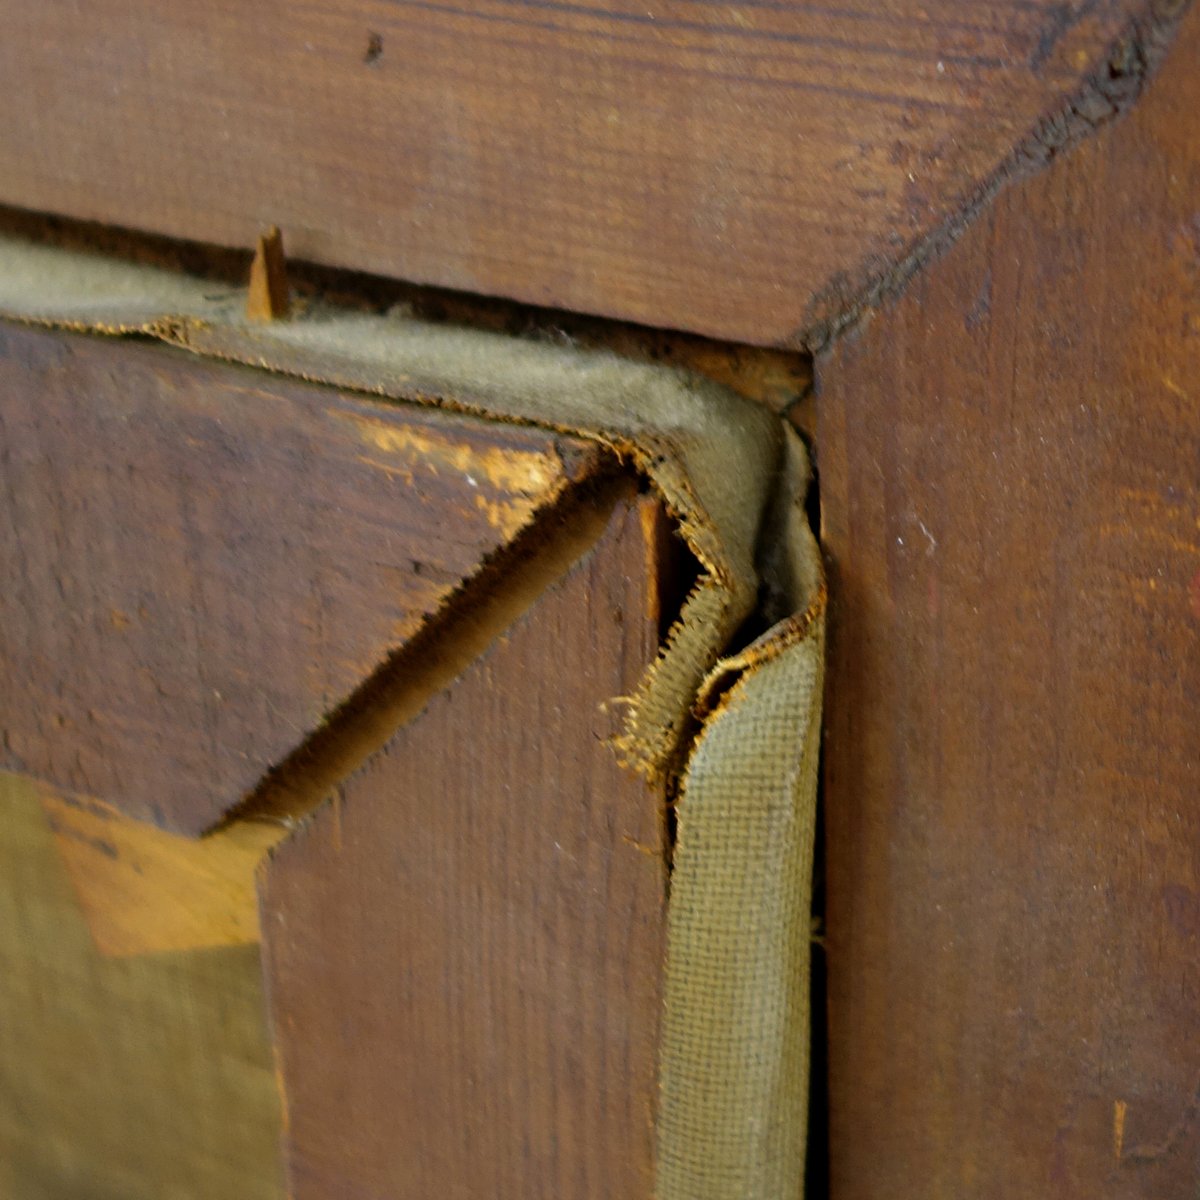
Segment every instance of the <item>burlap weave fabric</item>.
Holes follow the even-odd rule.
[[[294,320],[254,325],[242,319],[243,296],[206,281],[106,258],[0,237],[0,317],[93,333],[150,336],[189,350],[400,401],[443,406],[594,438],[630,462],[655,486],[701,567],[700,577],[665,641],[660,657],[631,698],[617,750],[631,765],[654,778],[678,771],[678,819],[671,880],[658,1135],[657,1200],[796,1200],[802,1190],[808,1081],[811,868],[822,685],[825,595],[819,555],[803,510],[809,470],[802,445],[775,415],[703,378],[602,353],[415,321],[405,314],[370,315],[314,304]],[[779,621],[735,656],[726,649],[765,595]]]

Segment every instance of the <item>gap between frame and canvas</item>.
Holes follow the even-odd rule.
[[[657,1200],[785,1200],[802,1187],[807,1109],[809,912],[823,663],[825,593],[820,560],[804,507],[811,474],[801,441],[778,415],[702,377],[570,346],[529,343],[489,332],[434,326],[402,314],[362,314],[317,302],[293,321],[256,325],[242,319],[236,296],[213,294],[211,283],[106,258],[0,239],[0,316],[93,334],[151,337],[184,349],[403,402],[425,403],[588,438],[644,481],[676,525],[697,565],[696,577],[653,665],[631,697],[614,697],[626,714],[615,748],[624,763],[676,795],[671,865],[659,1114]],[[520,544],[443,614],[413,646],[375,676],[326,728],[279,767],[230,817],[279,822],[280,837],[457,673],[585,551],[598,531],[606,484],[596,484],[591,515],[568,536],[553,537],[532,552]],[[738,637],[757,612],[759,636],[738,648]]]

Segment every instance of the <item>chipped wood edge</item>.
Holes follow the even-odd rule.
[[[991,174],[951,204],[952,214],[935,228],[919,236],[898,260],[868,259],[855,268],[837,275],[811,299],[804,323],[780,345],[820,355],[840,337],[852,332],[877,308],[900,295],[922,269],[944,255],[1007,187],[1039,172],[1060,156],[1126,114],[1136,103],[1168,54],[1182,20],[1192,6],[1192,0],[1149,0],[1145,12],[1129,21],[1100,61],[1083,80],[1079,89],[1055,112],[1040,119]]]

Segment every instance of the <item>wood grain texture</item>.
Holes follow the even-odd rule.
[[[533,1200],[649,1200],[653,1187],[653,1133],[666,890],[662,794],[619,767],[607,742],[619,716],[606,702],[630,691],[655,653],[660,632],[661,512],[656,503],[622,500],[597,546],[492,648],[341,787],[335,800],[275,852],[265,870],[262,893],[265,961],[287,1113],[290,1182],[295,1199],[420,1200],[435,1196]]]
[[[250,246],[262,228],[278,223],[298,258],[762,344],[816,342],[917,266],[1002,179],[1045,162],[1062,143],[1089,131],[1133,97],[1184,0],[1057,0],[711,3],[704,0],[488,1],[280,0],[251,5],[230,0],[93,0],[83,15],[74,4],[2,0],[0,202],[228,245]]]
[[[7,1200],[165,1200],[283,1200],[285,1192],[279,1158],[280,1104],[266,1019],[258,946],[245,945],[117,959],[98,955],[54,846],[53,834],[40,803],[42,789],[32,781],[0,771],[0,1195]]]
[[[1133,115],[1013,191],[901,300],[818,364],[822,507],[833,602],[826,758],[833,1195],[840,1200],[992,1200],[1192,1197],[1200,1184],[1200,368],[1200,12],[1188,18],[1175,54]]]
[[[213,824],[305,739],[416,632],[458,586],[598,460],[591,446],[543,433],[367,400],[149,346],[9,326],[0,329],[0,674],[0,763],[182,833],[196,834]]]

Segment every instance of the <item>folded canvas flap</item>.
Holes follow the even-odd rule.
[[[403,401],[437,405],[594,438],[634,465],[656,488],[701,567],[701,576],[629,706],[617,749],[630,764],[653,778],[683,767],[670,904],[657,1197],[661,1200],[793,1199],[802,1187],[807,1084],[809,908],[824,626],[824,594],[820,558],[803,509],[809,469],[802,444],[773,413],[703,378],[602,353],[422,322],[403,314],[365,315],[314,302],[294,320],[257,324],[244,320],[242,291],[145,266],[0,237],[0,316],[94,333],[147,335],[196,352]],[[783,617],[747,649],[722,659],[732,638],[761,601]]]
[[[677,829],[668,918],[657,1195],[664,1200],[794,1200],[802,1194],[808,1109],[812,871],[824,664],[825,592],[819,555],[803,508],[809,469],[803,446],[789,437],[786,463],[768,515],[766,545],[778,598],[791,612],[740,654],[724,657],[705,679],[695,708],[701,724],[680,782]]]

